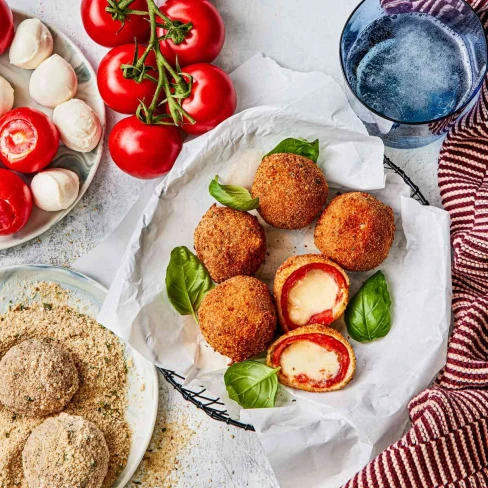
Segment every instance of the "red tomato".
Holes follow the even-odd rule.
[[[124,25],[121,21],[112,19],[112,15],[105,10],[109,5],[107,0],[82,0],[81,7],[81,13],[83,24],[88,35],[97,43],[103,46],[112,47],[133,42],[135,39],[139,42],[144,42],[148,40],[150,35],[150,24],[148,21],[148,17],[139,15],[128,15],[124,20]],[[128,8],[135,10],[140,10],[147,11],[147,5],[146,0],[135,0]]]
[[[11,10],[5,0],[0,0],[0,54],[3,54],[9,47],[11,43],[14,36],[14,30],[13,15]]]
[[[35,109],[22,107],[10,111],[0,118],[0,160],[10,169],[24,173],[32,173],[40,171],[50,163],[56,154],[59,144],[59,133],[52,121],[43,113]]]
[[[137,178],[150,179],[159,177],[171,169],[182,148],[182,139],[178,127],[167,125],[148,125],[142,122],[135,116],[131,116],[120,121],[114,126],[109,139],[109,150],[114,161],[121,170]]]
[[[167,0],[160,8],[161,12],[172,20],[176,20],[185,23],[192,23],[192,27],[181,44],[175,44],[172,39],[160,40],[161,52],[171,64],[176,65],[176,56],[181,66],[202,62],[212,62],[219,54],[223,46],[225,38],[225,29],[223,21],[217,9],[207,0]],[[167,30],[158,27],[158,37],[165,35]]]
[[[107,105],[114,110],[120,113],[129,114],[134,114],[138,108],[140,100],[144,100],[147,105],[149,105],[156,90],[156,85],[153,81],[146,79],[139,83],[132,79],[125,79],[121,67],[122,64],[131,64],[134,56],[135,44],[126,44],[114,48],[107,53],[100,63],[97,75],[97,81],[100,94]],[[156,60],[153,52],[151,51],[146,60],[146,65],[156,67]],[[145,49],[143,46],[138,46],[138,58],[142,55]],[[157,73],[152,69],[148,73],[157,78]]]
[[[24,227],[29,219],[32,209],[32,195],[30,189],[22,180],[19,176],[5,169],[0,169],[0,235],[10,235],[16,233]]]
[[[192,90],[190,96],[182,100],[182,106],[187,113],[195,119],[196,123],[193,125],[186,121],[183,126],[183,130],[190,134],[202,134],[212,129],[225,120],[234,114],[237,103],[236,93],[232,82],[229,76],[221,69],[213,65],[205,63],[201,63],[188,66],[184,69],[184,73],[192,76],[193,80]]]

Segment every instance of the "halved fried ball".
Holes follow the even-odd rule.
[[[242,361],[265,350],[273,338],[276,331],[277,323],[275,308],[267,286],[256,278],[244,276],[236,276],[220,284],[206,295],[198,310],[201,331],[210,346],[221,354],[230,358],[235,362]]]
[[[265,156],[257,171],[251,191],[253,198],[259,197],[260,206],[258,210],[262,218],[273,227],[284,229],[299,229],[307,226],[317,217],[326,202],[328,194],[328,187],[325,177],[317,164],[307,158],[297,155],[286,153]]]
[[[285,386],[313,392],[324,392],[342,389],[353,378],[356,367],[356,360],[354,352],[348,341],[337,331],[330,327],[313,324],[289,332],[279,338],[268,348],[267,365],[273,368],[281,367],[278,373],[278,381]]]
[[[79,386],[78,372],[70,353],[55,343],[47,343],[31,338],[11,348],[4,356],[0,362],[0,402],[13,412],[30,416],[44,416],[61,411],[71,400]]]
[[[337,263],[347,270],[356,271],[367,271],[376,267],[386,259],[393,242],[395,230],[393,210],[369,194],[361,192],[352,192],[335,197],[326,208],[318,220],[315,229],[315,244],[321,253]]]
[[[288,258],[278,269],[274,281],[274,292],[280,323],[285,332],[310,324],[317,324],[328,325],[339,318],[343,313],[347,305],[349,294],[349,278],[340,266],[319,254],[307,254]]]
[[[219,283],[235,276],[242,275],[253,275],[264,262],[266,254],[266,242],[264,230],[256,217],[246,212],[242,212],[226,207],[218,207],[214,204],[205,214],[194,232],[194,244],[197,255],[207,268],[213,281]]]

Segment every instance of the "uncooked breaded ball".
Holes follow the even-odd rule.
[[[209,272],[213,281],[219,283],[237,275],[253,275],[264,262],[266,254],[266,242],[264,230],[256,217],[246,212],[242,212],[226,207],[218,207],[214,204],[205,214],[194,232],[194,244],[197,255]]]
[[[253,198],[259,197],[259,212],[262,218],[273,227],[284,229],[299,229],[307,226],[317,217],[326,202],[328,194],[328,186],[325,178],[319,167],[310,159],[295,154],[284,153],[267,156],[263,159],[256,173],[251,192]]]
[[[0,402],[13,412],[30,416],[44,416],[61,411],[69,402],[78,389],[79,385],[78,373],[71,354],[58,345],[33,339],[23,342],[11,348],[0,361]]]
[[[208,343],[219,353],[230,358],[235,362],[242,361],[265,350],[273,338],[277,325],[276,311],[267,286],[256,278],[244,276],[236,276],[222,283],[208,293],[200,306],[198,313],[201,331]]]
[[[318,220],[315,230],[315,244],[322,254],[348,270],[355,271],[367,271],[376,267],[386,259],[393,242],[395,230],[393,210],[369,194],[361,192],[352,192],[335,197],[326,208]]]
[[[81,417],[62,413],[58,416],[49,418],[32,431],[26,443],[22,455],[24,475],[30,488],[72,488],[76,487],[91,488],[100,488],[107,473],[109,460],[109,451],[103,434],[97,426]]]

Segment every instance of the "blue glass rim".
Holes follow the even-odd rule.
[[[485,80],[486,75],[488,71],[488,46],[486,34],[483,37],[483,41],[487,58],[483,72],[479,82],[471,95],[462,105],[446,115],[441,117],[425,121],[407,122],[395,119],[387,116],[379,112],[364,102],[356,93],[349,82],[343,60],[342,51],[343,40],[345,31],[352,18],[367,0],[361,0],[359,4],[356,6],[347,19],[341,33],[339,45],[339,55],[341,68],[343,76],[347,85],[354,96],[367,110],[384,119],[397,124],[415,126],[419,126],[443,121],[458,112],[461,115],[464,110],[473,100],[478,94]],[[467,6],[473,13],[483,32],[485,32],[485,30],[478,15],[471,5],[465,0],[458,0]]]

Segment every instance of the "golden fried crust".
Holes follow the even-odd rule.
[[[338,319],[343,313],[347,305],[349,297],[349,288],[350,282],[349,278],[342,268],[332,261],[319,254],[304,254],[306,255],[293,256],[287,259],[278,269],[275,276],[273,291],[277,308],[279,321],[282,328],[285,332],[288,332],[288,328],[283,316],[281,305],[281,297],[284,284],[290,275],[295,271],[302,267],[311,263],[323,263],[332,266],[338,270],[344,278],[347,286],[343,294],[343,299],[340,306],[335,313],[334,320]]]
[[[258,210],[261,216],[266,222],[274,227],[285,229],[299,229],[307,226],[317,217],[326,202],[328,194],[328,186],[325,178],[321,170],[314,162],[307,158],[292,154],[284,153],[271,155],[263,159],[257,171],[251,191],[253,198],[259,197],[260,206]]]
[[[219,283],[237,275],[253,275],[264,262],[266,254],[266,242],[264,230],[256,217],[246,212],[242,212],[226,207],[218,207],[214,204],[205,214],[194,232],[194,244],[197,255],[207,268],[213,281]]]
[[[339,264],[347,270],[356,271],[367,271],[376,267],[386,259],[393,242],[395,230],[394,217],[392,209],[367,193],[357,192],[352,192],[335,197],[326,208],[318,220],[315,230],[315,245],[323,254]]]
[[[292,336],[315,333],[323,334],[333,337],[344,345],[348,351],[350,359],[349,367],[346,375],[343,381],[328,388],[318,388],[311,385],[297,382],[281,373],[281,371],[278,372],[278,379],[281,384],[293,388],[314,392],[323,392],[339,390],[345,387],[353,379],[356,369],[356,358],[353,348],[341,333],[331,327],[316,324],[301,327],[292,331],[288,332],[272,343],[268,350],[266,363],[270,367],[274,367],[272,360],[272,356],[277,346],[284,340]]]
[[[265,350],[273,338],[277,327],[276,311],[267,286],[256,278],[245,276],[236,276],[222,283],[208,293],[200,306],[198,313],[201,331],[207,341],[217,352],[230,358],[235,362],[242,361]]]

